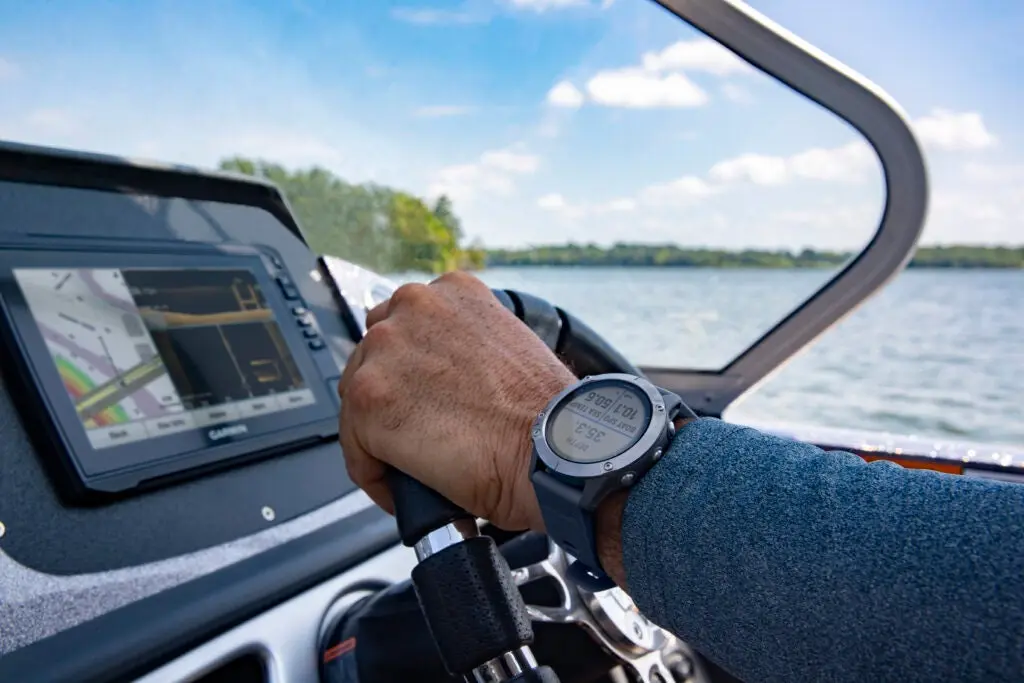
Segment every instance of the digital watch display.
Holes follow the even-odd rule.
[[[548,442],[554,452],[566,459],[576,462],[599,462],[620,454],[634,445],[640,438],[651,417],[651,402],[634,384],[610,381],[592,383],[570,394],[552,413],[547,432]]]
[[[586,378],[553,398],[534,423],[531,479],[550,538],[577,560],[573,576],[592,590],[603,590],[613,585],[600,569],[593,526],[593,514],[604,499],[615,491],[632,486],[662,457],[675,432],[673,421],[678,414],[697,417],[678,396],[655,386],[642,377],[625,374],[606,374]]]

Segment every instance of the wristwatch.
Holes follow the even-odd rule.
[[[661,458],[675,432],[673,421],[677,416],[698,417],[678,396],[658,387],[641,377],[627,374],[604,374],[587,377],[557,394],[537,418],[532,429],[533,448],[530,475],[549,537],[575,559],[570,569],[573,579],[593,590],[612,588],[615,583],[603,572],[597,553],[593,514],[602,501],[613,492],[632,486]]]

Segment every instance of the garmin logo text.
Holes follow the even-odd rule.
[[[215,429],[213,429],[208,432],[208,437],[214,441],[223,439],[228,437],[240,435],[248,433],[248,427],[244,424],[237,424]]]

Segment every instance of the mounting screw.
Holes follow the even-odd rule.
[[[612,462],[609,461],[604,463],[603,468],[606,471],[610,471],[612,470],[614,466]]]
[[[664,412],[665,409],[663,404],[659,404],[657,405],[656,406],[656,411],[659,412]]]
[[[269,522],[274,521],[276,514],[273,508],[269,506],[264,506],[261,510],[261,514],[264,519]]]
[[[541,430],[539,429],[534,429],[532,433],[533,437],[538,438],[541,436]]]

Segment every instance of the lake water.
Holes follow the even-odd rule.
[[[876,430],[1024,446],[1024,271],[911,270],[905,272],[726,414],[737,421],[777,421]],[[717,369],[726,364],[818,288],[832,273],[827,271],[737,270],[643,268],[530,268],[494,268],[477,274],[491,286],[526,291],[548,299],[584,320],[640,365]]]

